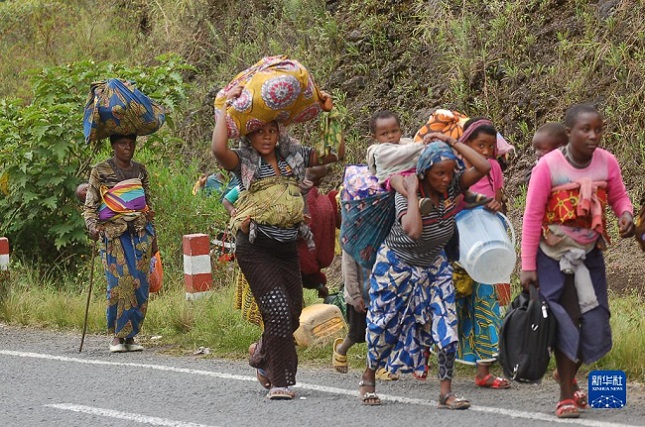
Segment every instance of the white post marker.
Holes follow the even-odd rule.
[[[206,296],[211,292],[212,282],[212,277],[210,253],[210,240],[208,235],[204,234],[190,234],[183,236],[184,280],[185,279],[186,300],[194,300]]]
[[[9,242],[7,238],[3,237],[0,240],[0,271],[9,271]]]

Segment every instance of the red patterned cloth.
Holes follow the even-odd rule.
[[[326,282],[326,278],[321,269],[329,266],[334,258],[335,238],[335,231],[337,224],[337,220],[338,210],[336,206],[335,196],[336,192],[333,191],[328,194],[321,194],[315,186],[309,190],[307,197],[308,212],[311,217],[310,227],[313,234],[316,247],[314,251],[309,250],[305,241],[301,239],[298,242],[298,249],[300,261],[300,268],[303,275],[312,275],[324,285]]]
[[[547,232],[549,224],[558,224],[573,227],[593,230],[604,236],[608,240],[606,229],[606,218],[605,207],[607,203],[606,182],[593,182],[587,179],[583,182],[576,182],[554,187],[549,197],[543,221],[543,232]]]

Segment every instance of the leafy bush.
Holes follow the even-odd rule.
[[[159,65],[143,68],[130,68],[119,65],[87,61],[43,69],[32,75],[33,100],[29,103],[19,99],[0,99],[0,213],[0,235],[7,236],[12,242],[14,253],[29,253],[31,259],[42,259],[45,263],[60,262],[66,264],[78,254],[86,251],[83,223],[79,214],[79,205],[74,196],[76,185],[85,180],[100,144],[85,146],[82,128],[82,111],[91,82],[112,77],[118,77],[136,81],[139,89],[170,109],[167,114],[168,128],[172,131],[172,109],[177,108],[185,97],[188,88],[180,73],[189,68],[176,56],[158,57]],[[174,138],[168,130],[163,131],[148,138],[148,143],[162,145],[162,141],[173,142]]]

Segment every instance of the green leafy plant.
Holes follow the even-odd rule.
[[[76,185],[85,180],[100,144],[85,146],[82,128],[82,113],[90,83],[96,80],[114,77],[135,80],[139,88],[169,108],[167,120],[172,125],[172,108],[176,108],[185,97],[187,87],[179,73],[188,67],[176,56],[159,57],[159,65],[149,67],[144,70],[105,63],[82,62],[43,69],[32,74],[33,99],[30,103],[19,99],[0,99],[0,177],[2,198],[0,198],[0,235],[8,236],[16,253],[29,253],[30,257],[58,265],[65,264],[79,253],[86,251],[83,222],[80,216],[80,207],[74,196]],[[148,139],[151,144],[173,136],[166,131]]]

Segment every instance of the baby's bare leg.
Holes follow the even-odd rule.
[[[408,194],[403,181],[403,176],[401,175],[397,174],[390,177],[390,186],[396,191],[402,195],[407,198]]]

